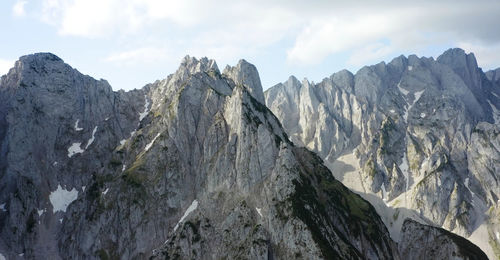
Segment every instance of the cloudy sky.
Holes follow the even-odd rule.
[[[179,1],[159,0],[2,0],[0,4],[0,74],[5,74],[19,56],[37,52],[52,52],[83,73],[94,77],[107,79],[115,90],[139,88],[148,83],[165,77],[176,70],[182,58],[187,54],[198,57],[206,56],[216,60],[221,70],[228,64],[235,64],[239,59],[244,58],[258,67],[264,89],[286,80],[291,74],[317,82],[335,72],[345,68],[355,72],[363,66],[390,60],[396,56],[413,54],[436,57],[450,47],[459,47],[476,54],[479,65],[485,70],[500,67],[500,1],[334,1],[264,0],[242,1],[234,0],[204,1],[186,0]]]

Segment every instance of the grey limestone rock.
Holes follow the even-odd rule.
[[[242,59],[238,63],[237,65],[232,67],[228,65],[224,70],[223,75],[233,80],[235,84],[244,86],[253,97],[259,102],[264,103],[264,97],[261,83],[260,78],[258,72],[256,68],[253,64],[248,63],[246,60]]]
[[[139,90],[113,92],[106,81],[97,81],[76,71],[52,54],[37,54],[22,57],[0,83],[0,181],[0,253],[7,258],[93,259],[100,258],[143,259],[154,257],[209,259],[229,258],[276,259],[315,259],[338,258],[361,259],[399,259],[398,249],[374,208],[335,179],[319,157],[303,148],[296,147],[288,138],[277,118],[265,107],[260,79],[254,66],[243,61],[221,74],[213,60],[186,57],[176,72]],[[345,82],[343,75],[338,82]]]
[[[138,120],[138,112],[143,106],[143,98],[142,91],[121,92],[115,93],[105,80],[97,81],[76,71],[54,55],[45,53],[21,57],[7,75],[2,77],[0,85],[0,145],[1,149],[0,164],[0,202],[4,210],[0,210],[1,228],[0,251],[7,250],[9,258],[22,254],[29,259],[42,256],[50,258],[59,256],[57,233],[68,217],[66,203],[71,202],[75,194],[81,195],[92,181],[92,176],[102,170],[103,165],[108,163],[114,148],[120,139],[124,139],[133,129]]]
[[[497,82],[500,80],[500,68],[496,68],[498,69],[491,70],[486,72],[485,74],[486,76],[490,81]]]
[[[412,55],[408,57],[400,56],[387,63],[363,67],[354,75],[344,71],[337,73],[317,84],[292,80],[276,85],[265,92],[266,104],[283,123],[285,130],[293,142],[318,153],[336,177],[353,190],[372,200],[390,231],[393,238],[398,242],[404,218],[411,217],[470,238],[474,243],[478,243],[492,258],[500,240],[491,224],[492,210],[498,207],[499,178],[498,171],[499,167],[496,130],[499,124],[500,86],[493,71],[485,74],[478,66],[474,54],[466,54],[462,49],[450,49],[436,59]],[[489,233],[489,238],[478,234]],[[404,217],[398,212],[406,212]],[[480,231],[487,226],[488,231]]]
[[[466,239],[443,229],[421,224],[410,219],[406,219],[402,228],[402,239],[399,247],[401,251],[401,255],[402,259],[484,259],[488,259],[486,255],[475,245]],[[425,247],[425,251],[421,249]]]

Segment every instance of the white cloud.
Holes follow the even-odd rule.
[[[376,43],[360,48],[354,53],[350,56],[347,62],[349,65],[360,66],[366,65],[370,62],[379,61],[383,59],[393,51],[392,47],[388,45],[381,43]]]
[[[155,63],[167,60],[172,58],[171,54],[169,50],[165,48],[149,47],[144,47],[116,53],[110,55],[103,60],[119,64],[123,64],[127,65],[134,64]]]
[[[9,71],[14,65],[14,61],[10,60],[0,59],[0,76],[3,75],[7,74]]]
[[[117,38],[134,46],[144,46],[136,50],[113,54],[106,60],[153,60],[152,52],[165,59],[155,46],[160,46],[167,36],[169,41],[176,40],[174,44],[169,43],[169,50],[180,55],[189,53],[201,56],[210,56],[217,59],[232,60],[242,56],[257,55],[262,50],[285,39],[287,43],[281,48],[290,64],[314,65],[321,62],[330,55],[341,53],[353,53],[348,59],[349,64],[356,64],[403,52],[415,52],[430,45],[457,44],[474,40],[491,46],[500,43],[500,35],[497,31],[500,26],[500,1],[423,1],[416,3],[400,1],[365,1],[353,3],[349,1],[320,1],[313,4],[304,1],[292,0],[269,1],[259,0],[251,1],[207,0],[203,1],[191,0],[178,1],[168,0],[43,0],[43,20],[57,27],[60,34],[92,38]],[[152,42],[142,43],[135,36],[146,33],[152,38]]]
[[[52,25],[57,26],[61,23],[57,20],[59,20],[63,9],[64,4],[64,0],[43,0],[42,5],[42,11],[41,20],[46,23]]]
[[[22,17],[26,15],[25,8],[25,6],[27,2],[28,1],[18,0],[14,5],[12,9],[12,13],[13,15],[18,17]]]
[[[313,19],[302,31],[297,37],[294,46],[288,52],[288,60],[294,63],[316,64],[330,54],[358,48],[362,48],[368,43],[379,40],[396,30],[392,17],[388,14],[382,13],[364,14],[360,17],[336,16],[329,18],[325,18]]]
[[[58,27],[59,31],[62,35],[70,35],[93,38],[98,37],[104,37],[116,34],[128,34],[133,33],[147,25],[160,21],[170,21],[180,25],[186,26],[197,24],[208,15],[205,11],[204,7],[207,3],[194,1],[173,1],[151,0],[43,0],[43,8],[42,13],[43,21]]]
[[[500,24],[500,2],[496,1],[469,2],[463,1],[452,2],[448,1],[419,3],[418,7],[407,4],[395,4],[388,1],[374,3],[368,3],[363,7],[344,5],[339,8],[332,8],[331,15],[326,18],[315,18],[310,21],[297,36],[293,47],[288,50],[288,60],[292,63],[317,64],[329,55],[347,51],[355,53],[349,60],[353,63],[360,60],[362,54],[374,54],[365,52],[378,42],[389,42],[394,51],[409,50],[415,51],[429,44],[441,44],[446,43],[456,44],[466,39],[477,39],[487,42],[500,42],[500,35],[496,32]],[[382,51],[385,55],[390,51],[386,47],[385,51],[378,50],[380,57]]]

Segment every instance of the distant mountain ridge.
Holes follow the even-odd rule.
[[[383,62],[372,66],[363,67],[355,75],[346,70],[335,73],[316,85],[306,81],[300,82],[292,76],[285,82],[272,87],[265,92],[266,104],[283,123],[285,130],[293,142],[318,153],[337,178],[350,188],[360,193],[374,205],[391,232],[391,236],[398,242],[404,218],[408,217],[449,230],[464,236],[479,244],[492,258],[500,256],[500,243],[498,219],[500,208],[498,200],[500,193],[500,141],[498,136],[500,125],[500,85],[498,69],[484,73],[478,66],[474,54],[466,54],[462,49],[449,49],[436,59],[415,56],[397,57],[387,64]]]

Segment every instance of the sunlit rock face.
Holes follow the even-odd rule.
[[[0,83],[0,255],[9,259],[93,259],[97,258],[144,259],[149,258],[242,259],[399,259],[398,247],[373,207],[334,178],[319,156],[290,142],[277,118],[264,104],[264,96],[256,67],[243,60],[221,73],[214,60],[185,57],[176,73],[131,92],[114,92],[106,81],[83,75],[52,54],[36,54],[22,57]]]
[[[403,220],[408,217],[429,224],[441,227],[467,237],[482,248],[492,259],[500,256],[498,231],[500,162],[499,164],[500,84],[498,69],[485,73],[479,68],[473,54],[466,54],[462,49],[450,49],[436,59],[413,56],[396,58],[387,64],[383,62],[376,65],[363,67],[355,74],[345,71],[338,72],[316,84],[305,80],[301,82],[293,77],[265,91],[266,104],[278,118],[292,141],[315,152],[323,159],[336,178],[371,202],[375,207],[390,231],[392,238],[399,242]]]

